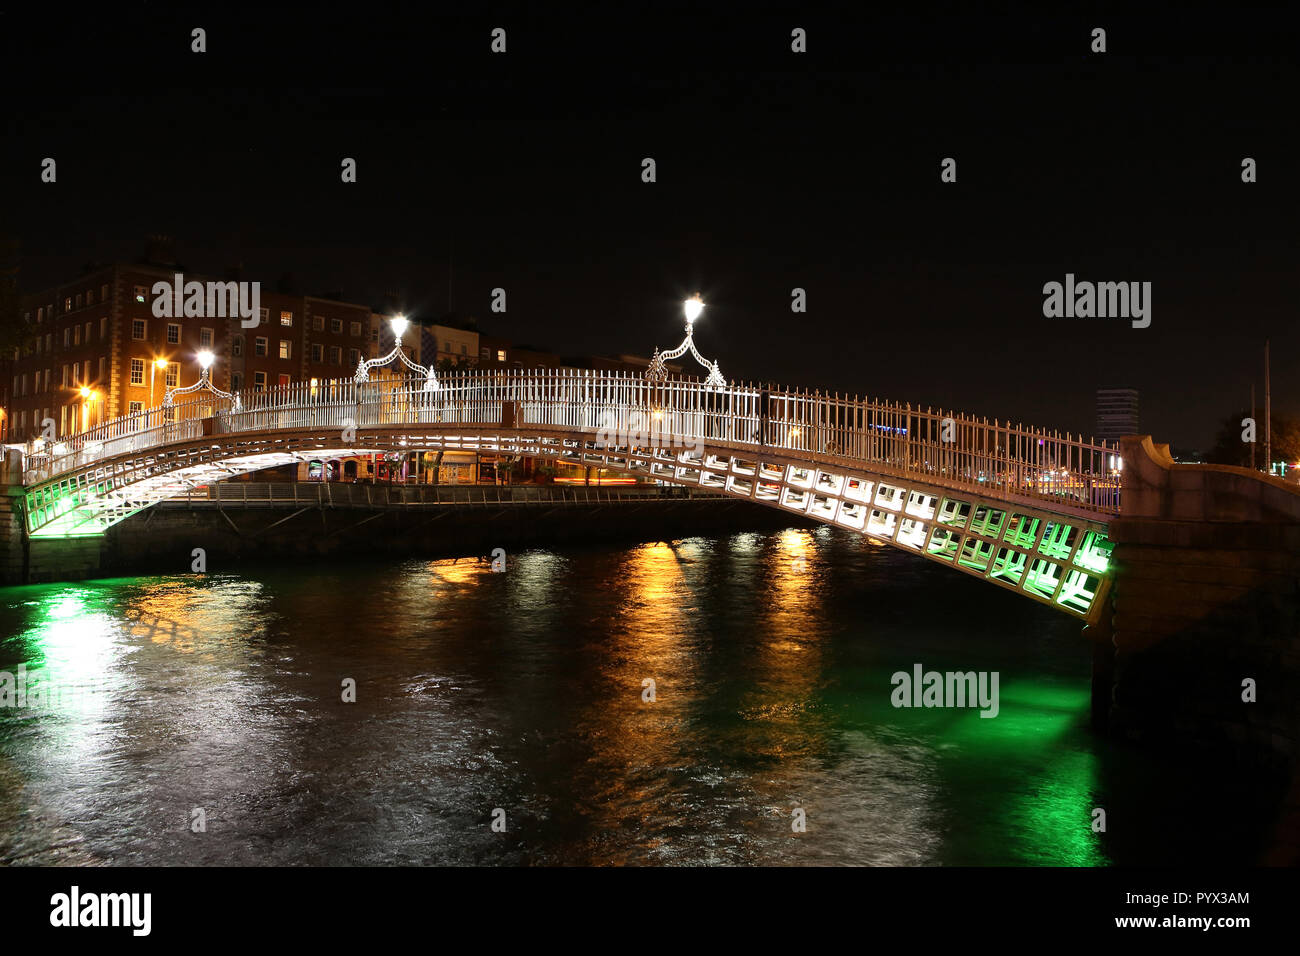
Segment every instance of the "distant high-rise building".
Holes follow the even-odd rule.
[[[1096,393],[1096,438],[1116,441],[1126,435],[1134,435],[1139,433],[1139,391],[1131,388],[1099,388]]]

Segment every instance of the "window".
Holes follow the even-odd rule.
[[[69,384],[69,366],[65,363],[62,367],[61,387],[66,388]]]
[[[106,302],[108,299],[108,292],[109,288],[108,284],[101,285],[100,296],[101,302]]]
[[[82,296],[79,292],[75,297],[75,308],[80,309],[82,304]]]
[[[278,386],[283,387],[290,385],[290,375],[288,374],[282,373],[278,375]]]
[[[88,321],[85,324],[85,335],[84,340],[88,345],[91,341],[92,329],[92,323]]]
[[[144,367],[145,363],[143,358],[132,358],[130,361],[130,385],[144,385]]]
[[[45,339],[45,352],[52,352],[52,341],[53,343],[52,333],[47,333]]]
[[[313,329],[316,331],[324,331],[324,317],[320,315],[315,315],[313,318]]]
[[[176,388],[179,384],[179,372],[180,362],[170,362],[166,368],[165,379],[165,383],[168,388]]]
[[[265,337],[255,337],[255,356],[267,356],[268,339]]]
[[[467,345],[462,343],[461,348],[461,355],[468,355],[467,349]]]
[[[316,363],[323,362],[324,358],[324,349],[322,345],[318,343],[314,343],[311,347],[311,360]]]
[[[135,340],[144,340],[146,336],[146,320],[137,318],[132,320],[132,338]]]
[[[27,392],[27,377],[25,373],[21,374],[21,389],[19,394],[25,396]]]
[[[261,371],[254,372],[253,388],[254,392],[260,392],[266,389],[266,373]]]
[[[333,318],[331,321],[331,331],[335,334],[342,334],[343,320],[340,318]]]
[[[267,323],[268,319],[268,308],[259,308],[259,326]]]
[[[101,341],[107,338],[107,317],[101,317],[100,324],[100,337]]]
[[[65,297],[64,308],[64,313],[70,312],[72,309],[73,298],[69,297]]]
[[[360,354],[358,349],[353,348],[348,350],[348,366],[351,367],[358,365],[360,361]]]
[[[100,357],[98,363],[98,379],[101,383],[106,384],[106,357]],[[47,388],[48,386],[48,369],[47,371]]]
[[[341,364],[341,348],[337,346],[331,346],[329,349],[329,360],[330,364],[337,365]]]
[[[67,327],[63,330],[63,344],[64,348],[70,347],[71,341],[71,328]]]
[[[146,287],[138,285],[134,287],[134,295],[136,303],[145,303],[147,300],[146,291]]]
[[[280,324],[284,327],[293,327],[293,313],[290,311],[281,311],[280,316]]]
[[[143,403],[140,401],[131,401],[129,404],[129,414],[133,415],[141,413],[143,410]]]
[[[74,334],[74,344],[79,346],[81,343],[81,325],[76,325],[73,330]]]
[[[34,343],[35,348],[35,352],[37,355],[41,354],[41,350],[42,342],[41,338],[37,336]]]
[[[359,321],[352,321],[350,327],[350,333],[352,337],[360,337],[362,333],[362,323]]]
[[[291,359],[291,340],[279,340],[279,359]]]
[[[444,351],[448,353],[452,353],[452,345],[450,341],[446,341],[444,344],[445,346]]]
[[[506,362],[506,350],[497,350],[497,362]]]
[[[166,343],[171,344],[179,344],[180,340],[180,332],[181,328],[179,323],[167,323]]]
[[[95,293],[93,288],[86,291],[86,304],[91,305],[95,303]]]
[[[43,321],[44,311],[43,307],[38,307],[37,312],[37,321],[38,323]]]
[[[214,330],[208,326],[200,329],[199,343],[201,349],[211,349],[214,341]]]
[[[231,390],[237,392],[241,390],[242,386],[242,375],[239,373],[231,373]]]
[[[242,357],[243,353],[243,347],[244,341],[242,336],[235,336],[232,340],[232,357]]]
[[[377,342],[379,335],[379,331],[377,326],[372,326],[371,335],[371,342]]]

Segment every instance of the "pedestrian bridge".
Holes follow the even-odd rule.
[[[1101,608],[1109,582],[1108,521],[1119,513],[1120,468],[1118,447],[1056,432],[901,404],[803,390],[586,370],[472,371],[440,376],[300,383],[251,394],[208,394],[138,412],[53,443],[36,440],[23,449],[25,531],[31,538],[94,535],[162,500],[236,475],[311,459],[373,453],[450,450],[516,455],[610,469],[645,479],[718,491],[855,532],[971,574],[1082,619]]]

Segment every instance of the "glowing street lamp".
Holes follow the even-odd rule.
[[[170,388],[164,393],[163,408],[170,410],[173,405],[175,396],[205,390],[209,391],[218,396],[232,400],[232,408],[237,411],[240,407],[239,397],[216,387],[210,380],[210,370],[215,361],[215,357],[212,351],[205,349],[200,351],[195,355],[201,369],[199,381],[194,384],[183,388]]]
[[[711,363],[703,357],[696,348],[693,341],[693,325],[704,309],[704,304],[698,293],[683,303],[683,308],[685,319],[685,336],[683,342],[676,348],[668,352],[662,353],[656,348],[646,373],[646,378],[651,381],[663,381],[667,379],[666,362],[679,357],[689,351],[701,365],[710,370],[705,383],[706,387],[719,390],[725,388],[725,382],[716,361]]]
[[[168,359],[160,357],[154,360],[150,365],[150,404],[152,407],[155,391],[155,371],[165,371],[170,363]]]
[[[425,377],[424,391],[437,391],[440,387],[436,377],[436,372],[432,364],[427,368],[412,361],[403,350],[402,338],[409,325],[407,318],[401,313],[390,318],[390,326],[394,335],[394,347],[388,354],[380,358],[361,360],[354,375],[354,383],[359,384],[367,382],[371,368],[387,365],[396,359],[413,371]]]

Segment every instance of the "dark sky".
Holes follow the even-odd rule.
[[[1298,229],[1295,32],[1279,15],[1176,12],[1146,21],[1100,13],[1053,19],[928,12],[914,20],[813,12],[701,14],[693,7],[576,5],[547,17],[492,6],[459,16],[376,4],[272,13],[148,4],[72,19],[57,8],[0,14],[0,64],[7,92],[0,155],[0,232],[21,241],[23,287],[36,289],[74,275],[87,260],[135,259],[149,233],[169,233],[190,270],[217,272],[237,260],[266,283],[289,271],[302,289],[377,304],[384,289],[399,289],[412,312],[446,311],[448,250],[454,255],[454,308],[479,316],[485,330],[561,352],[642,353],[680,341],[680,299],[699,289],[708,305],[697,344],[729,377],[819,386],[1091,433],[1095,388],[1120,383],[1142,389],[1143,429],[1178,446],[1202,447],[1262,378],[1263,340],[1272,337],[1274,411],[1300,412],[1296,375]],[[1136,330],[1124,319],[1044,319],[1042,285],[1070,273],[1096,281],[1151,281],[1152,326]],[[1108,53],[1089,53],[1091,27],[1107,28]],[[207,29],[208,53],[189,53],[191,27]],[[358,159],[358,184],[340,183],[342,157]],[[808,54],[789,52],[792,27],[808,30]],[[507,29],[507,54],[489,52],[491,27]],[[58,184],[38,181],[44,156],[58,160]],[[508,312],[489,314],[490,289],[506,289]],[[958,183],[939,182],[940,160],[957,159]],[[807,289],[807,315],[789,312],[793,287]],[[1240,161],[1257,159],[1259,183],[1241,183]],[[641,183],[640,161],[655,158],[659,181]]]

